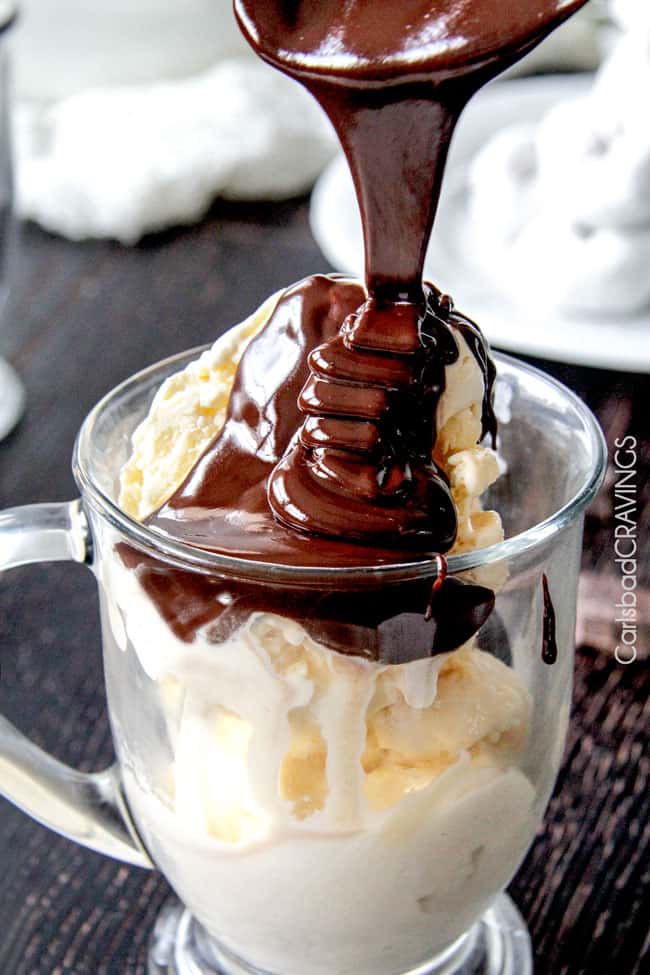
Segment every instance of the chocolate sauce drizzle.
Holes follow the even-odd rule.
[[[335,127],[353,175],[364,230],[367,302],[345,321],[337,338],[310,357],[310,377],[301,394],[300,407],[309,418],[269,479],[269,502],[276,519],[295,530],[367,543],[444,552],[454,545],[457,515],[445,479],[431,459],[436,438],[433,423],[441,376],[453,350],[430,325],[445,320],[444,307],[422,284],[423,263],[441,189],[445,163],[454,127],[468,99],[484,84],[527,51],[585,0],[440,0],[435,4],[421,0],[349,0],[343,5],[337,0],[235,0],[235,10],[245,35],[260,56],[302,84],[316,97]],[[474,346],[474,354],[488,362],[487,350]],[[488,406],[490,432],[494,435],[494,418]]]
[[[553,665],[557,661],[558,651],[556,640],[556,622],[554,606],[551,598],[546,574],[542,574],[543,606],[542,649],[541,655],[543,662],[548,665]]]
[[[286,527],[273,516],[267,496],[268,481],[283,456],[308,436],[317,447],[322,422],[334,425],[330,433],[341,436],[338,421],[361,440],[370,428],[365,447],[368,457],[387,456],[393,430],[382,423],[352,417],[304,419],[301,389],[309,388],[309,364],[325,371],[330,357],[339,355],[341,326],[353,321],[366,292],[359,283],[342,277],[321,275],[306,279],[285,292],[266,325],[247,347],[237,370],[224,427],[176,493],[146,521],[152,528],[210,551],[279,564],[326,567],[375,566],[398,563],[417,555],[401,547],[312,535]],[[327,590],[254,584],[235,579],[212,578],[170,568],[124,545],[118,547],[123,562],[137,573],[141,585],[179,638],[191,642],[199,631],[209,640],[221,643],[254,612],[273,612],[299,620],[314,638],[339,651],[393,664],[449,650],[468,640],[490,616],[495,596],[489,589],[446,577],[446,561],[438,555],[436,572],[416,581],[350,591],[328,583]],[[474,324],[454,311],[449,299],[427,285],[427,343],[439,354],[431,355],[426,422],[429,436],[435,438],[435,408],[444,388],[445,366],[458,358],[457,332],[473,347],[489,389],[489,361],[483,338]],[[363,396],[372,395],[382,381],[390,394],[417,395],[410,373],[411,361],[400,358],[353,356],[342,352]],[[334,503],[352,508],[356,499],[340,494]],[[485,430],[493,423],[488,394],[484,418]]]
[[[431,287],[426,287],[423,314],[416,305],[404,302],[379,309],[372,298],[346,319],[335,338],[315,349],[309,357],[310,376],[298,399],[299,409],[307,416],[294,443],[271,474],[268,484],[269,505],[279,521],[296,530],[357,541],[447,551],[455,541],[457,524],[455,506],[444,474],[431,459],[436,437],[436,411],[445,386],[445,369],[459,358],[454,329],[465,333],[483,374],[485,393],[483,427],[495,431],[492,397],[493,370],[482,335],[472,323],[454,314],[451,300]]]
[[[446,577],[444,566],[436,581],[430,577],[382,586],[380,593],[374,588],[352,589],[348,586],[334,589],[291,587],[223,578],[173,568],[121,542],[116,548],[125,566],[136,573],[140,584],[177,637],[190,644],[200,632],[203,641],[222,644],[256,613],[275,613],[283,617],[297,619],[314,640],[338,652],[388,664],[399,664],[455,649],[478,631],[492,613],[495,597],[490,588],[464,583],[454,577]]]
[[[486,392],[483,414],[483,430],[494,431],[495,423],[491,405],[493,369],[483,337],[473,322],[455,312],[449,298],[427,285],[426,312],[421,326],[424,350],[421,355],[389,355],[347,349],[343,336],[356,326],[365,291],[359,283],[341,277],[317,275],[292,287],[282,296],[268,322],[243,353],[235,378],[224,427],[171,498],[146,521],[150,526],[198,547],[243,558],[293,565],[334,567],[389,564],[415,557],[405,532],[399,532],[399,518],[410,519],[413,500],[387,483],[408,461],[412,438],[425,439],[434,490],[439,489],[450,536],[455,535],[456,516],[444,475],[435,469],[431,457],[437,406],[445,387],[445,368],[459,358],[457,335],[463,335],[482,372]],[[273,501],[283,487],[291,498],[311,490],[309,530],[296,531],[274,516]],[[382,489],[392,506],[359,502],[359,482],[364,478],[368,494],[383,491],[374,478],[377,471],[386,471]],[[304,458],[306,487],[285,483],[297,469],[286,462],[298,451]],[[343,519],[348,527],[333,537],[315,536],[310,529],[314,521],[327,527]],[[441,504],[431,512],[423,508],[421,519],[432,518],[434,530],[439,530]],[[420,405],[414,430],[401,420],[410,415],[414,398]],[[371,537],[355,526],[375,517],[375,532]],[[327,377],[334,368],[346,380],[328,383]],[[389,516],[397,527],[393,535],[384,528]],[[324,482],[315,488],[310,481],[320,476]],[[329,401],[316,383],[333,394]]]
[[[483,435],[497,434],[492,402],[494,368],[479,329],[454,310],[451,300],[421,281],[424,257],[438,202],[450,139],[463,106],[478,88],[525,53],[586,0],[407,0],[234,0],[242,30],[259,55],[306,86],[331,118],[350,163],[363,220],[366,265],[365,288],[341,278],[315,276],[286,292],[265,328],[249,345],[239,365],[224,428],[171,499],[147,521],[151,527],[199,547],[259,561],[308,566],[376,566],[450,549],[456,534],[456,514],[445,476],[433,461],[436,409],[444,388],[445,368],[458,358],[457,334],[463,335],[484,376]],[[121,553],[179,638],[191,640],[199,629],[218,642],[254,611],[266,609],[300,619],[317,639],[338,650],[398,663],[458,646],[479,629],[493,611],[493,592],[440,575],[363,592],[277,589],[172,570],[123,545]]]

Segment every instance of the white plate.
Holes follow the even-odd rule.
[[[590,78],[570,75],[497,82],[474,99],[462,117],[453,141],[440,207],[425,266],[426,277],[453,296],[458,307],[475,319],[495,346],[557,361],[634,372],[650,372],[650,310],[634,317],[594,319],[557,314],[552,317],[536,317],[534,294],[528,304],[519,303],[473,265],[464,260],[461,241],[466,232],[465,175],[468,161],[493,132],[509,123],[538,120],[553,103],[584,93]],[[312,232],[327,259],[339,270],[361,275],[364,266],[361,225],[351,180],[344,159],[340,156],[326,169],[315,187],[311,207]]]

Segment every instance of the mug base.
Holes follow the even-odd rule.
[[[530,938],[524,921],[511,899],[502,893],[476,925],[441,955],[415,968],[394,975],[532,975],[533,970]],[[148,963],[148,975],[282,975],[261,970],[238,958],[207,936],[196,920],[178,901],[167,903],[158,918],[151,939]]]

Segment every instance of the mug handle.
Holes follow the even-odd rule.
[[[117,763],[100,773],[83,774],[56,760],[31,742],[0,714],[0,793],[36,820],[60,834],[100,853],[145,868],[153,867],[134,826],[122,790],[120,773]],[[92,539],[80,501],[68,503],[35,504],[0,512],[0,571],[36,562],[69,561],[90,564],[92,553]]]

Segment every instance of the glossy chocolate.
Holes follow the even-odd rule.
[[[356,590],[348,587],[332,589],[278,586],[222,578],[172,568],[121,542],[116,548],[124,564],[137,574],[140,584],[177,637],[190,644],[199,632],[205,641],[221,645],[256,613],[267,612],[298,620],[314,640],[338,652],[388,664],[399,664],[455,649],[479,630],[493,611],[494,593],[485,587],[463,583],[455,577],[445,577],[444,565],[434,584],[430,578],[382,586],[380,591],[369,586]]]
[[[444,478],[431,461],[436,438],[433,423],[440,382],[449,353],[447,343],[427,343],[427,321],[445,317],[422,285],[423,263],[441,189],[445,161],[455,125],[466,102],[476,90],[531,48],[585,0],[416,0],[347,0],[235,0],[235,10],[245,34],[259,55],[306,86],[330,117],[346,154],[354,180],[364,231],[367,301],[346,323],[333,343],[310,362],[311,374],[299,404],[310,419],[269,479],[269,503],[277,519],[295,530],[372,544],[445,552],[454,544],[456,529],[455,509]],[[404,375],[391,387],[390,378],[372,382],[380,362],[390,358]],[[477,359],[488,355],[484,348],[472,347]],[[369,371],[359,379],[364,364]],[[495,432],[493,415],[488,426]]]
[[[434,66],[442,73],[464,72],[494,61],[514,60],[584,4],[584,0],[417,0],[234,0],[235,11],[245,36],[260,55],[293,76],[336,77],[347,83],[393,84],[403,79],[428,75]]]
[[[549,589],[547,575],[542,574],[543,606],[542,645],[542,650],[541,654],[543,662],[548,665],[552,665],[557,661],[558,651],[556,640],[556,623],[555,612]]]
[[[264,329],[250,342],[237,370],[224,428],[170,500],[146,521],[153,528],[202,548],[247,559],[313,567],[377,566],[398,563],[417,554],[407,549],[382,545],[376,535],[369,544],[344,537],[321,537],[286,527],[273,516],[267,497],[269,480],[293,444],[305,442],[317,452],[323,437],[341,443],[346,439],[362,465],[399,447],[399,440],[380,414],[372,412],[382,396],[417,395],[420,387],[412,382],[412,356],[379,356],[366,351],[350,352],[341,340],[341,324],[353,328],[365,290],[356,282],[337,276],[313,276],[284,293]],[[495,602],[491,590],[446,577],[446,562],[438,555],[437,573],[409,583],[375,586],[369,581],[363,590],[327,587],[307,588],[253,584],[232,578],[209,577],[170,568],[123,545],[119,553],[179,638],[191,642],[199,629],[208,640],[221,643],[254,612],[273,612],[299,620],[313,637],[333,649],[388,663],[399,663],[453,649],[471,637],[489,616]],[[463,334],[483,370],[486,389],[490,382],[487,351],[476,325],[454,312],[449,300],[427,285],[426,343],[430,349],[427,409],[421,412],[431,438],[435,438],[435,407],[444,387],[445,366],[458,357],[457,335]],[[351,393],[360,392],[360,406],[354,418],[349,403],[342,419],[337,414],[309,416],[301,428],[307,397],[320,396],[309,377],[310,369],[319,377],[334,367],[349,380]],[[354,515],[357,484],[349,494],[334,489],[332,503]],[[487,395],[483,428],[490,429],[493,416]],[[379,512],[378,534],[387,514]],[[403,505],[396,504],[396,519]]]
[[[458,337],[463,335],[475,357],[484,382],[483,431],[497,431],[491,402],[494,370],[483,338],[476,325],[454,311],[450,299],[428,285],[424,288],[424,312],[407,303],[378,308],[372,298],[346,319],[335,338],[314,350],[309,358],[310,375],[297,404],[307,417],[295,441],[271,474],[268,485],[269,503],[277,519],[293,529],[365,543],[443,552],[450,548],[456,537],[456,512],[446,479],[431,458],[436,438],[436,413],[445,385],[445,369],[459,358]]]
[[[285,292],[266,327],[249,345],[240,362],[224,428],[176,493],[148,522],[152,527],[197,546],[254,560],[306,566],[376,566],[450,549],[456,536],[456,514],[445,476],[433,463],[437,406],[445,384],[445,369],[458,358],[458,337],[462,334],[484,374],[483,435],[497,433],[491,402],[494,369],[479,329],[453,309],[452,301],[422,281],[423,261],[441,189],[444,166],[454,127],[467,100],[484,83],[520,57],[585,0],[407,0],[346,0],[235,0],[235,10],[248,39],[261,56],[304,84],[331,118],[350,163],[362,216],[366,263],[365,288],[342,278],[316,276]],[[191,640],[199,627],[218,643],[255,610],[266,609],[301,619],[316,638],[335,649],[397,663],[458,646],[476,632],[489,616],[495,600],[491,591],[434,573],[427,579],[360,592],[281,591],[166,569],[127,550],[123,555],[180,638]]]
[[[445,366],[458,359],[457,336],[462,335],[475,354],[488,391],[492,377],[486,346],[476,326],[453,310],[449,299],[427,285],[427,310],[422,331],[426,345],[423,355],[383,355],[369,350],[349,350],[342,337],[358,323],[357,310],[366,293],[358,283],[341,277],[314,276],[288,289],[263,329],[248,345],[237,372],[223,429],[172,497],[146,521],[151,527],[201,548],[250,559],[286,564],[329,567],[391,564],[415,557],[405,531],[400,532],[400,518],[407,526],[417,498],[405,497],[391,480],[408,461],[409,437],[417,438],[419,431],[400,426],[400,418],[409,414],[415,398],[417,421],[427,443],[435,441],[435,411],[445,385]],[[308,471],[305,485],[288,485],[291,498],[311,490],[309,524],[297,532],[274,517],[268,500],[294,473],[287,459],[302,449],[311,464],[326,467],[330,479],[314,492]],[[446,523],[449,537],[455,532],[455,513],[445,480],[434,467],[428,459],[441,501],[433,511],[433,530]],[[335,527],[342,517],[351,528],[334,533],[311,534],[311,524]],[[374,534],[352,533],[359,520],[374,517]],[[494,427],[489,393],[484,401],[484,430]],[[367,503],[375,491],[383,491],[389,504]],[[346,381],[327,382],[330,371],[335,369]],[[386,470],[386,480],[377,488],[375,470]],[[385,531],[385,523],[392,517],[396,526],[394,534]],[[431,518],[431,508],[422,505],[421,518]],[[327,389],[336,393],[330,404],[325,403]],[[384,410],[387,399],[393,398],[392,410]],[[358,503],[362,486],[367,496]],[[414,379],[414,364],[421,366]],[[333,509],[333,521],[325,521]]]

